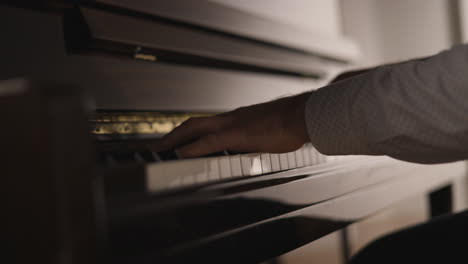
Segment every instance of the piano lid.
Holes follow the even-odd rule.
[[[174,1],[155,1],[151,6],[158,9],[157,15],[152,8],[143,9],[145,1],[126,2],[133,8],[102,1],[43,0],[39,6],[18,0],[11,5],[25,7],[34,11],[12,8],[4,8],[5,30],[10,39],[21,39],[28,40],[17,43],[4,42],[4,61],[22,67],[8,67],[1,75],[7,78],[25,76],[46,79],[58,79],[81,88],[95,100],[95,109],[108,110],[168,111],[199,112],[222,112],[242,106],[271,100],[279,97],[303,92],[322,86],[331,75],[351,61],[310,47],[315,46],[332,47],[331,43],[324,45],[319,40],[307,49],[300,49],[289,41],[294,41],[279,28],[300,36],[294,26],[283,25],[276,21],[267,22],[263,18],[225,7],[215,8],[221,13],[213,12],[209,15],[197,10],[201,7],[193,7],[193,2],[212,7],[218,5],[205,1]],[[239,21],[230,26],[241,29],[242,21],[250,25],[242,32],[220,27],[236,17]],[[265,32],[255,25],[269,26],[269,35],[284,39],[276,41],[261,37]],[[188,21],[187,17],[197,16],[205,22]],[[193,11],[192,15],[177,19],[175,13],[185,14]],[[34,31],[24,24],[25,19],[36,26]],[[137,6],[141,7],[141,11],[135,11]],[[261,31],[247,33],[253,29]],[[337,40],[332,43],[343,43]]]
[[[355,59],[359,56],[359,50],[356,44],[352,40],[343,37],[339,38],[293,26],[274,20],[241,11],[212,1],[204,0],[173,0],[169,1],[161,0],[141,0],[137,1],[127,0],[94,0],[91,2],[122,8],[186,23],[254,40],[318,55],[342,61],[351,61]]]
[[[145,60],[179,64],[231,69],[258,72],[265,72],[319,78],[326,74],[324,65],[328,63],[345,63],[329,58],[324,58],[316,55],[251,41],[221,34],[160,21],[156,21],[146,18],[128,16],[106,11],[83,7],[66,15],[65,24],[65,35],[69,50],[73,52],[96,51],[123,55]]]
[[[266,42],[224,32],[215,31],[208,28],[184,24],[138,13],[127,12],[106,7],[99,6],[99,9],[94,7],[81,7],[65,14],[65,37],[69,51],[73,52],[96,51],[117,54],[145,60],[186,65],[239,70],[243,71],[260,72],[317,78],[322,78],[327,75],[329,65],[342,65],[348,62],[343,57],[326,54],[318,51],[312,52],[277,43]],[[177,10],[186,10],[187,6],[182,6]]]

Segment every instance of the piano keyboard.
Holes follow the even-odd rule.
[[[256,176],[325,163],[333,158],[321,154],[310,144],[306,144],[298,150],[292,152],[279,154],[259,153],[236,154],[227,152],[219,153],[206,157],[190,159],[179,159],[174,151],[169,151],[156,153],[149,150],[137,150],[117,151],[102,153],[101,160],[108,165],[115,165],[121,163],[135,162],[144,164],[146,173],[146,181],[147,191],[154,192],[172,189],[187,186],[238,178]]]
[[[97,114],[90,120],[93,127],[92,132],[100,142],[101,163],[111,166],[128,163],[138,163],[144,166],[146,173],[146,181],[147,191],[154,192],[224,180],[262,175],[325,163],[336,158],[328,157],[319,153],[311,144],[306,144],[298,150],[289,153],[273,154],[265,153],[243,154],[226,152],[213,154],[208,157],[189,159],[180,159],[174,151],[155,152],[149,147],[151,140],[167,133],[191,116],[198,116],[202,114],[191,113],[137,112],[123,113],[119,112],[113,113],[102,112]]]
[[[306,144],[301,148],[293,152],[282,154],[272,154],[264,153],[228,155],[204,158],[189,159],[147,164],[146,169],[147,190],[151,192],[170,189],[189,185],[200,184],[222,180],[261,175],[313,165],[320,164],[327,161],[326,156],[322,155],[310,144]],[[280,159],[280,155],[286,155],[283,166],[281,166]]]

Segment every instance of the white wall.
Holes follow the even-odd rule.
[[[453,45],[454,41],[453,16],[451,6],[451,1],[443,0],[341,0],[343,16],[343,30],[345,34],[354,39],[360,44],[364,55],[358,66],[368,66],[404,60],[411,58],[427,56],[436,53]]]
[[[341,16],[339,8],[339,0],[210,0],[210,1],[219,3],[245,11],[284,22],[290,24],[306,28],[310,30],[337,36],[341,34]]]
[[[468,43],[468,0],[458,0],[459,2],[459,13],[461,25],[461,41],[464,43]]]
[[[382,48],[380,37],[380,30],[378,14],[375,12],[376,9],[373,3],[376,0],[342,0],[341,2],[343,29],[344,34],[354,39],[360,47],[362,56],[360,60],[356,63],[357,67],[366,67],[378,64],[383,61]]]

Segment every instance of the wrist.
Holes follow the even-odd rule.
[[[312,92],[307,92],[295,96],[291,98],[290,106],[291,112],[288,116],[289,121],[291,128],[290,128],[293,133],[297,139],[302,145],[309,141],[305,119],[305,109],[306,103]]]

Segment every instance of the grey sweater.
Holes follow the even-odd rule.
[[[403,160],[425,163],[436,163],[467,159],[468,155],[468,45],[462,45],[423,60],[412,61],[380,67],[363,74],[324,87],[311,94],[306,104],[305,115],[308,132],[312,143],[320,152],[330,155],[386,155]]]

